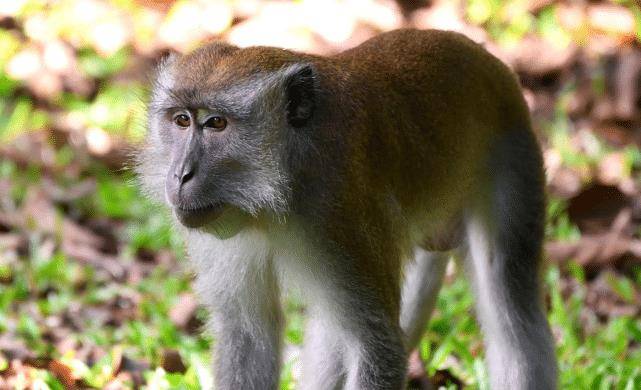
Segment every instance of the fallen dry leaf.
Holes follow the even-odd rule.
[[[184,363],[180,354],[177,350],[173,349],[166,349],[162,351],[161,363],[161,367],[166,371],[170,373],[184,373],[187,369]]]

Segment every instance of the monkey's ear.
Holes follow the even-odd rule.
[[[290,70],[285,84],[287,104],[287,117],[288,123],[294,127],[301,127],[308,123],[313,115],[316,104],[315,70],[312,65],[308,64],[296,65]]]
[[[170,66],[176,62],[181,55],[181,54],[174,50],[170,49],[162,52],[159,59],[158,64],[159,67],[165,67]]]
[[[175,64],[180,57],[180,54],[174,51],[168,51],[162,54],[156,66],[155,74],[155,78],[153,82],[154,88],[158,91],[162,89],[167,89],[173,84],[172,80],[172,76],[170,71],[171,67]]]

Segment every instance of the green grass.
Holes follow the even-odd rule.
[[[210,382],[208,349],[211,341],[204,337],[186,335],[175,328],[168,318],[168,311],[179,293],[188,291],[188,277],[159,271],[132,288],[141,295],[140,319],[128,321],[118,328],[95,326],[87,319],[82,332],[74,336],[83,343],[93,343],[109,351],[109,355],[89,367],[69,353],[59,357],[77,370],[89,385],[101,388],[109,377],[112,355],[124,350],[129,357],[149,361],[152,367],[144,372],[149,388],[197,389]],[[621,317],[599,326],[586,335],[580,326],[583,307],[581,290],[566,300],[561,299],[558,268],[550,268],[546,275],[546,284],[551,296],[549,320],[559,339],[557,344],[561,389],[641,389],[641,351],[638,346],[641,341],[641,324],[638,318]],[[472,389],[488,389],[479,329],[471,313],[472,299],[467,282],[460,277],[442,289],[435,314],[420,345],[420,354],[428,361],[427,370],[431,375],[438,369],[448,369]],[[11,318],[17,318],[17,333],[33,351],[43,354],[58,355],[42,338],[42,327],[31,318],[26,307],[19,302],[33,291],[29,286],[55,286],[57,292],[37,300],[37,309],[44,316],[63,311],[70,302],[79,301],[83,304],[94,305],[108,300],[115,292],[106,287],[90,289],[83,296],[74,296],[70,291],[75,276],[92,274],[91,270],[66,261],[63,255],[59,254],[48,260],[31,259],[13,272],[16,276],[12,285],[3,288],[0,294],[0,329],[10,328]],[[300,305],[290,304],[286,306],[288,320],[286,343],[300,344],[303,336],[303,321]],[[158,367],[161,350],[172,347],[179,351],[188,368],[184,374],[170,374]],[[295,385],[291,361],[285,364],[282,375],[281,389],[294,389]],[[54,377],[43,372],[43,380],[52,388],[59,388],[60,384]],[[60,277],[61,268],[68,277]]]

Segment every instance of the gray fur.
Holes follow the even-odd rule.
[[[222,240],[213,239],[211,235],[192,231],[188,235],[188,248],[197,272],[196,290],[203,301],[214,314],[210,322],[210,328],[215,337],[214,352],[214,370],[216,389],[277,389],[279,376],[283,318],[280,305],[279,286],[273,266],[271,251],[264,236],[258,232],[250,231],[243,232],[232,238],[224,245]],[[211,253],[218,253],[219,259],[214,265],[209,262]]]
[[[538,264],[541,258],[545,209],[542,189],[544,185],[541,158],[533,135],[514,130],[496,141],[490,164],[493,175],[488,193],[489,201],[480,203],[468,216],[466,245],[468,254],[467,269],[476,291],[478,316],[485,336],[491,386],[495,389],[556,389],[557,374],[553,342],[542,305],[542,297],[538,277]]]
[[[441,286],[450,255],[446,252],[428,252],[421,248],[416,248],[414,261],[407,264],[404,272],[405,276],[402,293],[402,302],[400,320],[401,327],[406,339],[405,343],[407,351],[416,348],[423,334],[426,325],[435,306],[438,292]]]
[[[302,369],[302,380],[298,388],[305,390],[327,389],[331,390],[340,389],[344,386],[346,370],[344,358],[346,354],[345,345],[340,339],[336,337],[336,327],[332,326],[332,322],[323,318],[323,312],[316,314],[312,314],[308,320],[305,330],[305,341],[303,354]]]
[[[336,387],[350,389],[395,389],[403,387],[405,372],[405,356],[399,324],[386,314],[373,286],[360,275],[351,272],[353,265],[329,240],[317,239],[318,231],[301,226],[299,218],[292,218],[287,223],[272,231],[270,241],[275,249],[276,264],[285,286],[300,293],[308,304],[308,324],[303,355],[303,375],[300,387],[311,390],[330,389]]]

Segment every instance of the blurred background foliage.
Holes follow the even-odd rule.
[[[641,6],[637,1],[559,0],[349,0],[249,1],[163,0],[0,0],[0,389],[95,388],[201,389],[210,383],[208,348],[212,341],[199,333],[204,317],[191,294],[180,237],[173,233],[166,212],[142,198],[130,169],[130,155],[145,135],[145,103],[155,62],[168,51],[188,52],[209,39],[221,39],[240,46],[267,45],[329,55],[356,45],[381,32],[401,27],[438,28],[463,32],[510,65],[519,76],[544,153],[549,191],[545,280],[548,291],[546,300],[560,361],[562,389],[641,389]],[[482,347],[467,285],[453,266],[421,346],[410,363],[411,385],[418,388],[428,380],[437,386],[487,389]],[[287,299],[287,326],[282,389],[295,388],[298,377],[297,358],[303,336],[304,309],[294,297]]]

